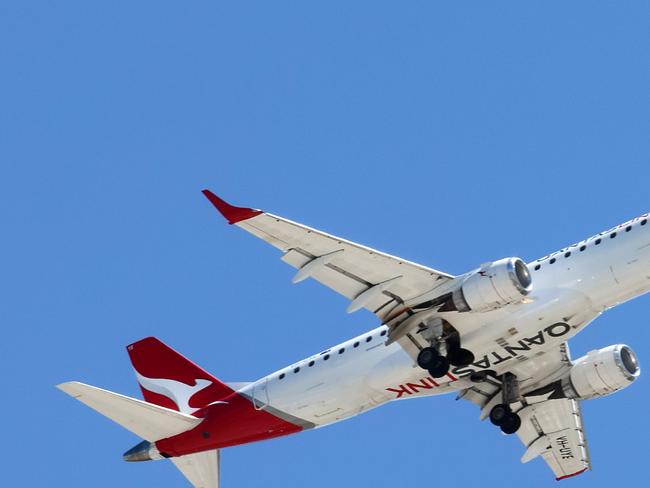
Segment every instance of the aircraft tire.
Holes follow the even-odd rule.
[[[469,349],[459,348],[452,349],[447,353],[447,357],[450,363],[455,366],[466,366],[474,362],[475,358],[473,353]]]
[[[436,349],[432,347],[425,347],[418,353],[417,362],[420,367],[424,369],[428,369],[432,366],[438,364],[440,355]]]
[[[500,428],[503,433],[508,435],[516,433],[519,429],[521,425],[521,420],[520,416],[513,412],[509,412],[507,416],[503,420],[500,426]]]
[[[446,357],[438,355],[434,363],[430,364],[429,368],[427,368],[430,375],[435,378],[439,378],[445,376],[449,372],[450,366],[449,362]]]
[[[510,407],[504,404],[496,404],[490,412],[489,417],[492,424],[500,427],[511,412]]]

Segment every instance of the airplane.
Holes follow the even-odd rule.
[[[220,449],[288,435],[346,419],[392,401],[451,393],[480,407],[480,420],[487,419],[506,435],[517,434],[525,448],[520,462],[543,459],[559,481],[592,469],[580,401],[606,396],[631,385],[640,376],[639,360],[631,348],[621,343],[592,351],[577,359],[571,359],[567,342],[604,311],[650,291],[650,232],[648,213],[529,263],[515,256],[488,262],[462,275],[453,276],[256,209],[233,206],[210,191],[202,192],[226,220],[283,251],[282,260],[297,270],[293,283],[311,278],[350,299],[349,314],[365,308],[377,316],[382,325],[250,383],[225,383],[152,336],[127,346],[144,401],[77,382],[62,383],[58,388],[145,439],[123,455],[126,462],[170,458],[194,487],[219,488]]]

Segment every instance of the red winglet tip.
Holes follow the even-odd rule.
[[[228,220],[229,224],[234,224],[254,217],[263,213],[262,211],[250,208],[240,207],[233,206],[217,196],[209,190],[206,189],[201,191],[221,214]]]
[[[557,481],[563,480],[569,478],[579,475],[587,471],[589,469],[588,467],[572,474],[567,475],[556,478]]]

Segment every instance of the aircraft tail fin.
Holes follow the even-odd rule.
[[[178,434],[194,428],[202,419],[166,408],[79,382],[68,382],[57,385],[59,389],[139,436],[151,442]]]
[[[233,393],[233,389],[155,337],[149,337],[126,346],[144,397],[147,402],[185,413],[190,415],[213,402],[221,400]]]

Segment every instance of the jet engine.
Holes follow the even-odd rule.
[[[475,311],[480,312],[497,309],[521,299],[530,293],[532,286],[532,280],[530,272],[526,264],[519,258],[511,257],[482,265],[479,269],[467,275],[460,287],[451,294],[451,301],[444,309],[449,310],[455,310],[461,312]]]
[[[608,395],[627,387],[635,381],[640,375],[640,368],[636,355],[628,346],[619,344],[592,351],[575,361],[569,375],[569,384],[564,387],[570,390],[566,392],[569,398],[590,399]]]

